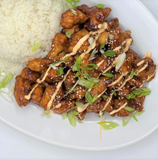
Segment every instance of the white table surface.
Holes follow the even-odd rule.
[[[150,160],[158,160],[158,130],[157,130],[148,137],[145,139],[137,143],[127,147],[111,151],[97,152],[90,152],[78,151],[61,148],[44,143],[26,136],[19,132],[9,127],[1,122],[0,123],[0,160],[15,160],[13,159],[19,160],[29,160],[31,159],[36,160],[61,159],[65,160],[70,159],[76,160],[83,159],[98,159],[100,158],[108,160]],[[142,0],[144,3],[151,11],[156,17],[158,20],[158,0]]]

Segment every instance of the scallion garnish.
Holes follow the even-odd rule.
[[[92,81],[87,80],[83,78],[81,78],[78,83],[78,84],[86,87],[87,88],[92,88],[94,84],[94,82]]]
[[[31,52],[33,52],[40,48],[42,44],[42,41],[39,41],[39,42],[35,44],[32,48]]]
[[[78,57],[72,69],[74,71],[80,71],[81,58],[82,57]]]
[[[63,74],[63,67],[60,67],[57,72],[57,75],[60,76]]]
[[[104,54],[106,56],[111,57],[115,55],[115,51],[111,50],[107,50]]]
[[[100,46],[100,50],[103,49],[106,43],[104,43]]]
[[[10,82],[13,78],[15,76],[11,73],[7,74],[0,82],[0,89],[3,88],[5,88]]]
[[[77,107],[84,108],[85,108],[85,106],[82,102],[76,101],[76,103],[75,103]]]
[[[105,121],[98,122],[99,125],[103,127],[103,129],[108,130],[113,129],[119,126],[116,122],[106,121]]]
[[[138,88],[134,90],[134,92],[133,90],[131,94],[126,95],[126,97],[129,101],[129,99],[133,99],[137,96],[139,96],[140,97],[149,95],[151,92],[149,89],[145,88]]]
[[[96,47],[92,52],[90,58],[87,60],[91,60],[95,59],[95,56],[97,52]]]
[[[107,97],[108,96],[104,95],[102,96],[105,101],[107,98]]]
[[[135,74],[134,70],[132,68],[131,74],[130,72],[130,76],[132,79]]]
[[[98,4],[96,7],[99,9],[103,8],[105,5],[103,4]]]
[[[110,40],[114,38],[114,35],[113,34],[109,34],[109,38]]]
[[[87,98],[88,103],[92,105],[92,103],[96,101],[97,97],[97,96],[96,94],[93,98],[91,95],[89,91],[87,91],[85,95],[86,100]]]
[[[43,115],[43,116],[47,116],[45,117],[50,118],[50,110],[44,110]]]
[[[114,75],[110,73],[104,73],[103,75],[109,78],[115,77],[114,76]]]
[[[66,31],[66,36],[69,38],[71,38],[72,33],[70,31]]]
[[[73,14],[77,15],[77,13],[74,9],[70,9]]]
[[[116,91],[113,92],[114,96],[118,96],[117,95]]]
[[[62,113],[62,119],[66,119],[67,117],[67,111],[66,113]]]
[[[81,1],[79,0],[66,0],[67,4],[68,2],[74,9],[77,5],[76,4]]]
[[[134,111],[134,109],[128,106],[124,107],[124,109],[131,112],[132,111]]]

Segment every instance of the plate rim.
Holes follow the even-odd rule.
[[[154,131],[158,129],[158,124],[151,130],[143,136],[130,142],[124,144],[111,147],[105,147],[104,149],[104,147],[97,149],[99,148],[88,148],[80,147],[76,147],[69,145],[62,144],[55,142],[49,141],[43,138],[39,137],[24,130],[17,127],[4,119],[0,117],[0,121],[7,125],[8,126],[24,135],[29,137],[40,141],[44,143],[45,143],[59,147],[69,149],[81,151],[101,151],[114,150],[118,149],[135,144],[135,143],[139,142],[144,139],[148,136],[152,134]],[[139,4],[155,23],[158,25],[158,20],[154,15],[147,7],[142,1],[143,0],[136,0],[134,1],[138,3],[136,4]]]

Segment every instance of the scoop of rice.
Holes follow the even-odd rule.
[[[27,62],[29,58],[34,58],[45,57],[51,49],[52,38],[55,34],[61,30],[60,24],[61,14],[65,11],[70,7],[65,0],[8,0],[0,0],[0,29],[1,27],[0,34],[0,72],[4,71],[6,72],[10,71],[15,74],[18,74],[21,69]],[[33,46],[42,40],[42,44],[40,48],[33,52],[31,52]]]

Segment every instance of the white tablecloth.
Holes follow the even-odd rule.
[[[97,152],[91,152],[77,151],[56,147],[36,140],[26,136],[11,128],[1,122],[0,123],[0,160],[8,159],[12,160],[15,159],[24,160],[26,159],[41,160],[56,159],[54,160],[61,159],[65,160],[70,159],[76,160],[83,159],[96,159],[117,160],[151,160],[158,160],[158,130],[157,130],[148,137],[145,139],[137,143],[127,147],[116,150],[111,151]],[[145,4],[151,11],[156,17],[158,20],[158,0],[142,0]]]

